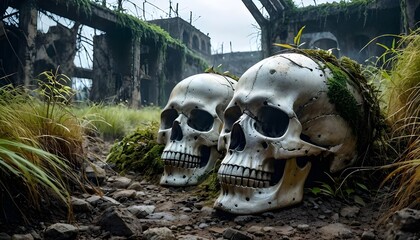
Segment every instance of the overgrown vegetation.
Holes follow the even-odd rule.
[[[79,118],[86,120],[87,125],[87,129],[90,129],[91,134],[97,133],[106,140],[110,140],[121,139],[125,136],[133,132],[137,127],[146,127],[151,122],[160,120],[160,109],[157,107],[146,107],[141,109],[140,111],[136,109],[131,109],[126,106],[121,104],[113,106],[106,106],[101,104],[97,104],[88,107],[74,108],[73,111]]]
[[[396,156],[393,163],[385,167],[392,170],[383,182],[390,183],[392,191],[389,194],[388,198],[392,205],[390,213],[406,207],[420,209],[420,107],[420,29],[407,36],[400,36],[400,40],[394,45],[386,48],[386,51],[382,57],[387,59],[381,71],[385,86],[384,89],[385,108],[387,115],[387,120],[391,126],[390,145],[390,156]],[[391,70],[387,70],[387,66],[392,66]]]
[[[82,148],[83,134],[83,129],[80,125],[78,119],[67,110],[67,100],[72,94],[71,90],[64,85],[68,78],[56,72],[46,71],[39,76],[39,88],[34,92],[20,88],[15,88],[9,85],[0,88],[0,146],[1,198],[4,203],[1,207],[2,217],[8,218],[11,213],[11,209],[19,210],[22,215],[26,212],[20,208],[41,209],[40,201],[44,201],[41,208],[45,208],[50,201],[55,199],[60,200],[69,206],[69,186],[80,186],[79,176],[72,170],[80,167],[82,157],[84,153]]]
[[[163,151],[164,145],[161,145],[156,142],[158,130],[159,126],[157,122],[151,122],[149,125],[143,128],[139,128],[135,131],[125,137],[120,141],[115,143],[111,149],[106,162],[114,163],[117,169],[122,173],[130,171],[133,171],[141,175],[146,178],[156,180],[163,172],[163,162],[160,157]]]

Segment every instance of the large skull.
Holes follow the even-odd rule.
[[[218,172],[218,176],[222,190],[215,204],[215,208],[238,214],[258,213],[292,205],[300,202],[303,197],[303,186],[314,160],[329,159],[331,172],[341,170],[354,161],[357,156],[357,138],[355,132],[339,113],[328,95],[328,80],[333,77],[332,71],[325,65],[302,54],[294,53],[285,53],[265,59],[248,69],[239,80],[233,97],[224,114],[225,121],[219,140],[219,149],[227,151]],[[347,81],[344,85],[353,101],[356,111],[363,111],[363,99],[355,86]]]
[[[219,135],[222,128],[222,122],[223,112],[233,95],[235,83],[231,78],[211,73],[202,73],[186,78],[177,84],[172,91],[167,104],[161,114],[161,123],[158,135],[158,142],[166,145],[162,154],[162,159],[164,162],[164,172],[160,181],[160,185],[177,186],[182,186],[197,185],[203,175],[213,169],[216,161],[220,156],[217,150],[217,144]]]

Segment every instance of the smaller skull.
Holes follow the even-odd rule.
[[[160,128],[158,134],[158,142],[162,144],[166,144],[161,157],[164,162],[164,172],[160,181],[160,185],[175,186],[186,186],[197,185],[203,176],[214,168],[216,161],[220,156],[217,147],[218,138],[222,127],[223,112],[233,95],[235,85],[235,81],[228,77],[211,73],[204,73],[191,76],[183,80],[176,85],[172,91],[167,104],[162,111]]]

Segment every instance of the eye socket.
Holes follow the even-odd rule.
[[[190,115],[187,121],[187,123],[190,127],[199,131],[209,131],[211,128],[213,124],[214,120],[211,114],[206,111],[199,109],[193,109],[190,113]]]
[[[277,108],[269,106],[263,106],[259,111],[257,115],[258,120],[256,122],[254,126],[257,131],[265,136],[274,138],[275,137],[281,137],[286,131],[288,127],[289,122],[289,118],[287,114],[281,110]]]
[[[239,107],[238,106],[234,106],[225,110],[224,117],[224,129],[226,133],[227,133],[231,132],[232,128],[232,125],[239,119],[241,115],[241,111]]]
[[[174,121],[178,116],[179,115],[177,111],[178,110],[172,109],[167,109],[161,113],[161,125],[163,129],[167,129],[172,127]]]

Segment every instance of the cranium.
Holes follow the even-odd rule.
[[[233,95],[234,87],[236,82],[230,78],[221,75],[210,73],[204,73],[191,76],[183,80],[176,85],[172,91],[167,104],[162,111],[160,128],[158,134],[158,143],[166,144],[161,158],[164,162],[164,172],[160,181],[160,185],[177,186],[184,186],[197,185],[201,177],[213,169],[216,161],[220,156],[217,147],[218,138],[222,127],[223,112]]]
[[[346,81],[347,75],[342,70],[337,77],[326,64],[299,53],[285,53],[264,59],[247,70],[239,80],[233,97],[224,114],[224,126],[219,138],[219,149],[227,151],[218,172],[218,176],[222,190],[214,205],[218,209],[237,214],[252,214],[285,207],[301,202],[303,195],[303,186],[314,161],[330,161],[330,171],[338,171],[353,163],[357,157],[358,134],[342,113],[349,109],[355,119],[363,115],[364,101],[359,89],[350,81]],[[338,96],[338,105],[343,106],[342,98],[348,100],[348,109],[340,110],[331,98],[342,93],[347,96]],[[339,77],[344,77],[340,90],[333,89],[330,80]]]

